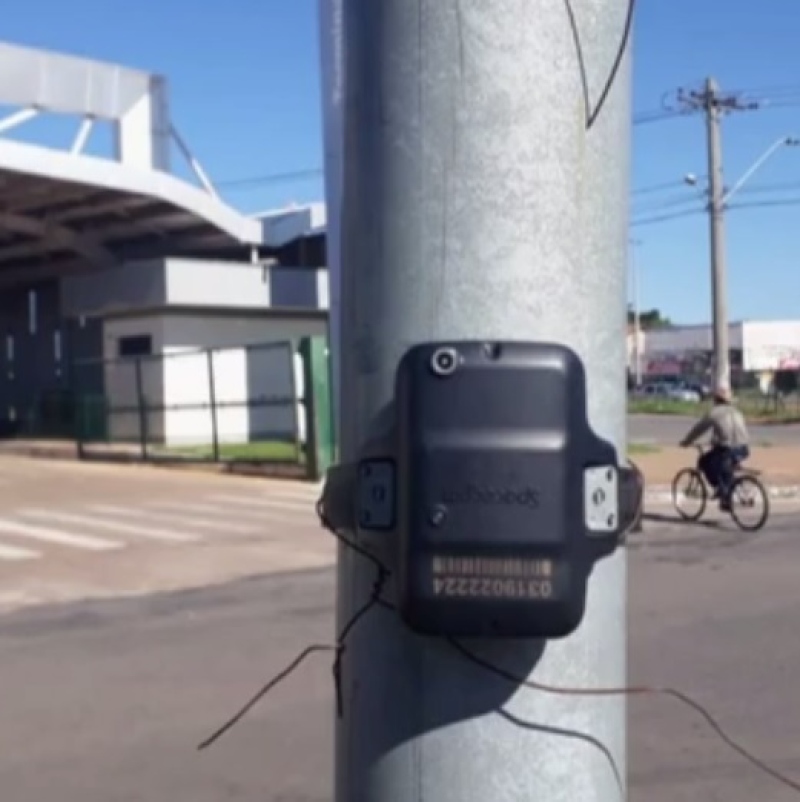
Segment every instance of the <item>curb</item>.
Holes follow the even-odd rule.
[[[281,479],[301,481],[321,489],[324,485],[324,478],[315,481],[307,479],[295,464],[271,463],[262,464],[238,463],[209,463],[179,460],[160,460],[144,461],[136,457],[119,456],[107,457],[100,456],[80,458],[76,447],[26,444],[18,444],[11,441],[0,441],[0,455],[101,465],[105,464],[135,467],[142,466],[190,472],[258,478]],[[672,504],[671,485],[660,484],[644,488],[644,504]],[[783,500],[800,498],[800,484],[771,486],[766,482],[767,496],[772,500]]]
[[[19,445],[0,441],[0,456],[5,456],[76,463],[86,465],[110,465],[134,468],[145,467],[185,472],[236,476],[234,477],[281,479],[306,482],[311,486],[316,483],[307,479],[303,468],[293,463],[275,463],[223,462],[210,462],[176,459],[157,459],[143,460],[137,456],[124,454],[85,456],[81,459],[76,446]]]
[[[672,504],[672,495],[671,488],[666,485],[661,486],[654,486],[645,490],[644,498],[645,504]],[[766,487],[768,497],[772,500],[794,499],[800,497],[800,485],[780,485]]]

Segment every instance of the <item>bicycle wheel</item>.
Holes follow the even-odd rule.
[[[753,532],[760,530],[767,522],[770,510],[769,497],[764,487],[759,480],[752,476],[739,476],[733,482],[730,493],[730,510],[732,518],[740,529],[744,531]]]
[[[678,472],[672,483],[672,500],[676,511],[684,521],[697,521],[704,514],[708,497],[707,487],[701,473],[697,469],[687,468]]]

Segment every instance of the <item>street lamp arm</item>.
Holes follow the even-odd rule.
[[[800,144],[800,140],[792,137],[781,137],[766,150],[722,197],[721,202],[726,204],[777,150],[784,146],[795,146]]]

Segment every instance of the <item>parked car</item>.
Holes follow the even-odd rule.
[[[649,383],[642,386],[635,391],[635,395],[641,398],[648,398],[680,401],[692,403],[699,403],[702,399],[701,393],[687,384],[679,382],[659,382],[655,383]]]

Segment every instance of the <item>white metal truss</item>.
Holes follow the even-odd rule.
[[[0,42],[0,106],[17,108],[0,119],[0,284],[51,273],[68,263],[79,268],[180,253],[212,253],[244,247],[258,261],[260,248],[279,248],[298,238],[320,232],[324,222],[324,206],[284,209],[251,218],[223,203],[206,171],[171,119],[165,78],[115,65]],[[46,115],[68,116],[76,120],[76,134],[61,150],[26,141],[26,124]],[[111,125],[115,135],[115,152],[103,158],[86,152],[97,124]],[[170,170],[170,150],[174,145],[197,179],[198,186],[176,177]]]
[[[201,247],[205,244],[258,247],[263,244],[263,225],[222,203],[207,173],[170,120],[166,81],[163,77],[100,62],[0,42],[0,105],[20,107],[0,119],[0,272],[29,260],[40,262],[69,254],[93,265],[107,265],[149,242],[154,248]],[[27,142],[25,124],[41,116],[58,114],[76,119],[76,135],[60,149]],[[104,158],[86,152],[96,123],[110,124],[115,134],[115,152]],[[169,150],[173,142],[197,178],[198,187],[175,176],[170,171]]]

